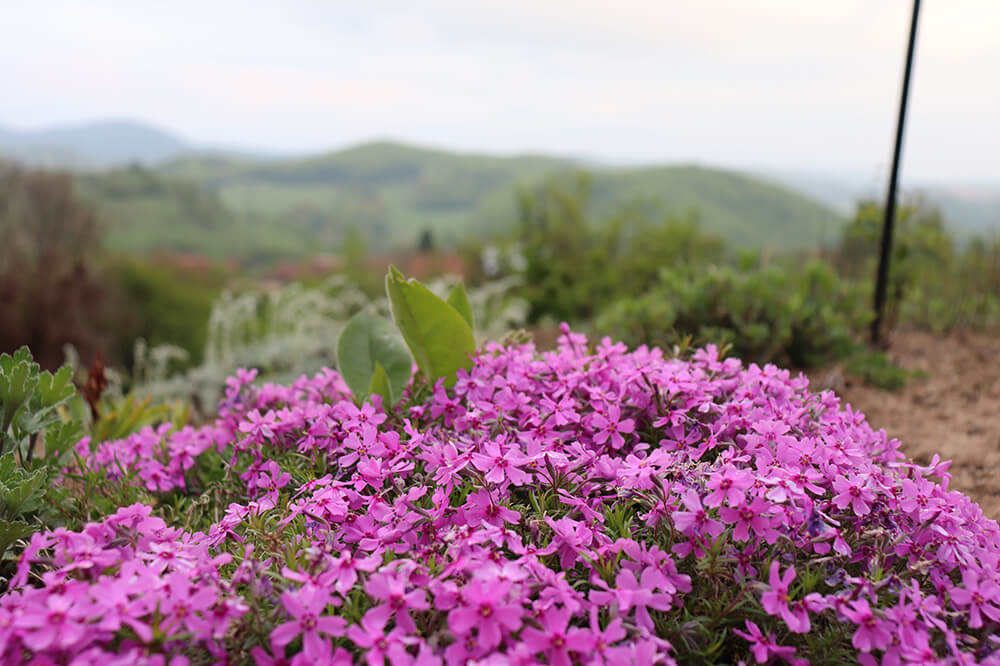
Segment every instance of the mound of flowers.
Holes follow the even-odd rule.
[[[1000,618],[1000,532],[973,501],[948,489],[947,463],[922,467],[907,461],[893,442],[829,393],[811,394],[804,379],[775,368],[722,360],[711,346],[682,361],[644,347],[631,352],[605,339],[592,350],[582,336],[565,329],[556,351],[540,354],[530,345],[485,347],[451,390],[412,383],[404,400],[386,412],[377,400],[356,405],[339,375],[329,370],[286,386],[254,385],[252,371],[231,379],[216,422],[203,428],[145,430],[124,440],[78,445],[79,463],[63,480],[87,494],[141,499],[96,522],[34,536],[0,605],[0,661],[67,664],[206,663],[425,665],[437,664],[910,663],[1000,663],[997,629]]]

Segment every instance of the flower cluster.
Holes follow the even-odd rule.
[[[830,393],[814,394],[786,371],[720,359],[712,346],[683,361],[644,347],[630,352],[606,339],[592,349],[582,336],[565,329],[557,350],[540,354],[531,346],[487,345],[451,390],[414,384],[396,409],[352,401],[340,377],[329,370],[286,386],[252,385],[252,372],[232,379],[216,423],[197,430],[149,431],[98,447],[85,463],[124,484],[120,469],[136,469],[148,489],[198,502],[217,497],[201,532],[181,532],[141,507],[129,507],[78,532],[58,531],[36,537],[22,558],[19,576],[0,606],[0,656],[9,661],[33,656],[76,663],[107,663],[109,651],[131,661],[206,658],[301,664],[638,664],[767,662],[1000,663],[1000,529],[967,497],[949,490],[946,462],[922,467],[906,460],[892,441]],[[154,457],[167,475],[162,485],[144,472]]]

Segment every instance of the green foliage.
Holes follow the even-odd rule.
[[[348,321],[358,312],[368,310],[383,318],[391,316],[386,298],[373,301],[352,282],[341,275],[335,275],[316,285],[292,284],[279,289],[233,293],[226,292],[212,305],[204,358],[201,364],[178,373],[176,360],[185,356],[184,350],[167,344],[149,347],[142,341],[137,342],[132,383],[136,397],[155,397],[155,403],[172,397],[190,401],[193,413],[204,414],[218,403],[226,379],[242,367],[259,369],[262,380],[291,382],[300,375],[325,366],[336,367],[335,344]],[[506,332],[525,326],[528,305],[512,293],[519,283],[517,277],[509,277],[472,288],[465,293],[480,333],[487,339],[500,339]],[[428,281],[427,288],[443,300],[455,289],[456,278],[446,277]],[[392,380],[393,370],[382,361],[392,386],[398,387],[400,379]],[[370,374],[358,385],[363,393],[369,389]]]
[[[382,405],[388,408],[395,403],[395,395],[399,395],[399,392],[394,393],[391,386],[389,378],[381,362],[375,360],[375,365],[368,388],[367,395],[379,395],[382,400]]]
[[[918,375],[919,373],[908,371],[892,361],[884,351],[872,350],[866,347],[860,346],[845,360],[844,367],[847,373],[862,380],[866,383],[877,388],[890,391],[896,391],[902,388],[907,380]]]
[[[363,400],[373,392],[381,394],[387,407],[401,395],[411,376],[411,358],[392,323],[367,309],[355,315],[342,330],[337,342],[337,367],[357,400]]]
[[[887,295],[887,321],[890,326],[903,325],[943,333],[955,328],[995,330],[1000,326],[1000,239],[973,238],[964,249],[958,249],[939,211],[917,201],[900,207],[894,238]],[[844,230],[836,262],[844,274],[857,279],[871,281],[875,273],[882,227],[882,209],[873,202],[862,202],[850,224]]]
[[[739,271],[729,267],[683,267],[662,269],[657,282],[639,297],[623,299],[604,310],[597,319],[596,329],[632,345],[643,344],[674,345],[691,335],[695,344],[715,343],[730,346],[732,354],[748,362],[770,362],[802,368],[814,366],[849,353],[853,348],[853,334],[867,322],[869,316],[865,291],[838,278],[830,264],[814,260],[801,271],[772,266]]]
[[[106,228],[108,249],[117,253],[136,255],[159,251],[198,252],[217,259],[232,258],[257,266],[333,250],[352,226],[363,230],[377,252],[416,246],[420,230],[428,230],[441,248],[498,229],[508,230],[517,212],[511,195],[519,184],[533,183],[581,169],[574,161],[533,156],[501,157],[450,153],[382,142],[322,155],[292,159],[257,159],[207,155],[185,156],[155,169],[133,166],[77,175],[77,187],[98,212]],[[650,217],[679,216],[694,208],[700,211],[707,229],[730,239],[736,245],[807,248],[820,243],[824,230],[840,223],[827,208],[789,190],[736,172],[681,166],[676,167],[595,171],[595,202],[603,218],[627,202],[641,200]]]
[[[394,320],[409,348],[418,366],[431,384],[443,378],[446,386],[454,386],[458,369],[470,369],[472,365],[471,355],[475,352],[476,346],[473,328],[457,309],[414,279],[407,280],[395,267],[390,267],[386,280],[386,290]]]
[[[539,320],[544,316],[567,321],[584,321],[619,299],[641,293],[655,280],[661,267],[682,264],[703,264],[721,260],[725,252],[723,240],[702,232],[694,219],[670,219],[663,221],[648,217],[638,206],[625,206],[606,219],[595,219],[591,183],[585,177],[570,184],[553,180],[541,188],[521,190],[519,201],[519,228],[515,237],[523,281],[520,292],[530,304],[532,320]]]
[[[83,433],[80,421],[64,421],[59,412],[75,394],[70,366],[64,366],[55,373],[40,370],[27,347],[22,347],[13,354],[0,354],[0,559],[5,559],[10,548],[18,541],[26,538],[43,526],[46,493],[52,473],[67,459],[70,448]]]
[[[113,272],[139,324],[136,334],[154,346],[170,343],[184,349],[188,357],[175,360],[178,366],[185,367],[197,364],[201,359],[206,342],[207,330],[205,324],[227,279],[227,272],[209,263],[200,261],[194,266],[172,263],[165,258],[155,259],[126,259],[117,261],[113,267]],[[119,351],[119,356],[135,362],[129,339],[126,348]]]
[[[470,328],[475,329],[474,319],[470,302],[463,282],[458,282],[453,288],[445,301],[454,308],[462,317],[466,322]]]

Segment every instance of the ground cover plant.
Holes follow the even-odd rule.
[[[713,346],[682,360],[642,346],[632,352],[606,338],[594,346],[564,325],[557,350],[540,354],[531,344],[486,344],[464,361],[453,352],[469,344],[463,326],[471,327],[460,291],[437,301],[394,273],[389,279],[394,318],[420,369],[400,392],[381,362],[352,367],[354,396],[340,374],[327,370],[285,385],[255,383],[253,370],[231,377],[214,422],[198,428],[148,427],[128,437],[97,443],[81,440],[54,493],[66,525],[31,537],[0,604],[0,660],[46,663],[364,663],[373,664],[840,663],[997,663],[1000,531],[969,498],[948,490],[948,463],[915,466],[889,439],[829,393],[810,394],[805,381],[777,368],[721,359]],[[458,328],[454,344],[440,350],[431,327],[399,316],[406,307]],[[343,351],[383,358],[380,345],[354,344],[379,327],[369,321],[340,341]]]

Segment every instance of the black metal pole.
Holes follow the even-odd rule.
[[[896,208],[898,171],[900,162],[906,110],[919,13],[920,0],[914,0],[907,53],[897,126],[893,159],[889,183],[876,284],[874,305],[875,315],[871,328],[871,344],[878,345],[881,340],[881,333],[886,294]]]

